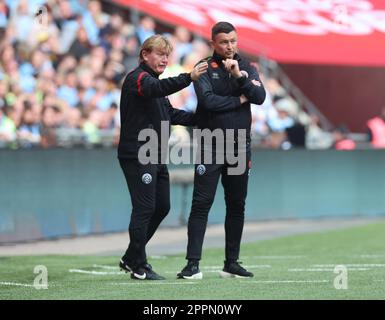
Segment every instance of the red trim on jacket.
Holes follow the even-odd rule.
[[[143,94],[141,90],[141,81],[142,77],[147,73],[143,71],[143,72],[140,73],[138,77],[137,84],[138,91],[139,95],[143,96]]]

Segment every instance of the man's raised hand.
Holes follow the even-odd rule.
[[[194,81],[198,80],[201,75],[207,71],[208,66],[207,62],[202,62],[198,64],[194,67],[194,68],[191,73],[191,79]]]
[[[239,65],[237,60],[231,59],[225,59],[227,60],[222,60],[222,64],[223,63],[225,68],[233,77],[238,78],[242,77],[242,74],[239,68]]]

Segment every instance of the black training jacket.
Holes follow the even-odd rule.
[[[250,141],[251,115],[250,103],[261,105],[264,102],[266,94],[256,69],[249,62],[241,58],[237,53],[234,57],[238,62],[240,70],[246,71],[249,76],[236,79],[224,68],[222,61],[224,59],[214,52],[213,56],[205,59],[208,63],[208,70],[206,74],[201,75],[198,81],[194,82],[194,86],[198,100],[198,104],[196,112],[198,128],[202,129],[206,128],[213,130],[218,128],[223,129],[246,129],[247,141]],[[241,105],[239,96],[245,94],[249,101]]]
[[[169,121],[169,124],[176,125],[195,125],[195,118],[194,114],[173,108],[166,96],[176,92],[188,86],[192,82],[190,74],[184,73],[177,76],[159,80],[157,74],[148,66],[142,62],[138,67],[129,73],[124,80],[122,90],[120,104],[121,127],[119,144],[118,149],[118,158],[126,158],[137,159],[140,146],[147,142],[138,142],[138,135],[140,130],[150,128],[155,130],[159,136],[158,149],[160,153],[161,141],[161,121]]]

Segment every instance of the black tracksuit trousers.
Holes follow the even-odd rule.
[[[132,211],[131,218],[128,230],[129,231],[130,241],[128,248],[123,258],[131,266],[139,266],[146,262],[146,255],[145,246],[157,229],[159,225],[169,212],[170,208],[170,193],[169,174],[166,164],[152,164],[144,165],[140,164],[138,160],[130,159],[119,159],[120,165],[124,173],[131,198],[132,206]]]
[[[249,172],[251,166],[250,157],[250,152],[248,151],[245,158],[246,162],[246,169],[244,173],[240,175],[228,175],[228,164],[206,164],[202,168],[201,165],[195,165],[194,187],[192,205],[191,211],[188,222],[188,242],[186,259],[191,260],[201,260],[203,242],[207,224],[208,214],[214,200],[217,186],[220,177],[224,189],[226,209],[225,224],[225,256],[227,261],[235,261],[239,259],[240,246],[244,223],[244,218],[245,202],[247,194],[247,188]]]

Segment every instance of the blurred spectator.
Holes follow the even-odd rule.
[[[185,70],[182,66],[178,57],[175,50],[174,50],[170,53],[168,61],[168,65],[164,72],[160,75],[160,79],[162,79],[170,77],[174,77],[180,74],[181,73],[186,72]],[[167,97],[171,100],[170,101],[174,108],[181,109],[181,108],[183,104],[181,92],[177,92]],[[176,44],[175,38],[171,37],[170,36],[169,40],[174,49]]]
[[[278,100],[273,103],[274,106],[277,111],[276,113],[272,113],[268,119],[267,118],[267,123],[270,128],[273,132],[284,132],[288,128],[293,126],[295,122],[292,116],[293,112],[292,105],[286,98],[283,98]]]
[[[144,41],[151,36],[155,34],[155,23],[154,19],[148,16],[145,16],[140,19],[140,22],[136,29],[136,34],[138,38],[140,45],[143,44]]]
[[[102,12],[101,3],[97,0],[90,0],[88,4],[88,10],[84,12],[82,22],[87,33],[89,41],[93,45],[99,45],[99,37],[100,31],[108,22],[108,15]]]
[[[173,50],[169,56],[169,62],[167,67],[160,77],[161,79],[171,77],[177,76],[182,73],[192,71],[190,70],[188,71],[181,65],[177,50]],[[185,105],[189,97],[192,93],[191,89],[186,88],[173,94],[168,96],[171,104],[174,108],[186,110],[187,109]],[[190,141],[190,135],[187,128],[183,126],[173,126],[171,129],[170,142],[168,143],[172,144],[186,142]],[[178,43],[176,38],[170,35],[169,39],[171,44],[172,44],[173,48],[177,48]],[[190,86],[192,87],[192,83]]]
[[[89,43],[87,33],[84,27],[82,27],[78,29],[76,38],[74,42],[71,45],[69,49],[68,53],[73,56],[74,56],[79,62],[81,58],[89,53],[91,46],[90,41]]]
[[[180,61],[183,60],[182,67],[185,72],[191,72],[191,71],[197,62],[207,57],[210,53],[210,49],[208,45],[202,41],[198,40],[194,40],[192,43],[192,50],[189,54],[184,56],[185,57],[180,58]],[[180,108],[186,111],[195,112],[197,104],[197,99],[193,85],[192,83],[191,85],[179,92],[181,100],[181,104]],[[178,55],[174,57],[178,60]]]
[[[89,0],[69,0],[71,5],[72,10],[77,14],[79,15],[83,15],[87,10],[87,7]]]
[[[106,111],[102,113],[100,124],[100,128],[106,130],[113,129],[117,126],[115,116],[117,109],[118,111],[118,107],[116,103],[112,103],[110,106]]]
[[[305,126],[302,123],[298,122],[294,122],[296,123],[292,126],[286,129],[287,139],[288,140],[286,145],[285,146],[287,149],[292,148],[305,148],[306,132]]]
[[[334,141],[333,136],[332,134],[322,129],[320,125],[319,118],[316,116],[311,116],[310,121],[307,127],[306,138],[306,148],[309,149],[326,149],[332,147],[333,141]]]
[[[339,126],[333,131],[334,143],[334,149],[339,150],[354,150],[356,147],[356,143],[352,140],[347,137],[348,131],[346,127],[344,126]]]
[[[16,27],[16,40],[20,42],[24,42],[28,41],[29,35],[34,23],[34,17],[30,14],[29,9],[28,1],[26,0],[20,0],[17,7],[17,11],[16,15],[12,18],[12,22]]]
[[[78,86],[78,90],[80,101],[82,105],[83,106],[87,104],[95,94],[96,92],[95,88],[94,87],[94,75],[93,71],[89,68],[85,67],[79,67],[77,70]]]
[[[95,110],[90,113],[89,117],[85,117],[83,118],[82,129],[85,135],[87,143],[93,145],[98,145],[101,141],[100,131],[99,128],[101,121],[102,115],[102,111],[98,110]]]
[[[89,146],[103,144],[111,138],[115,139],[111,143],[118,144],[120,123],[119,104],[121,82],[126,73],[138,66],[137,58],[140,45],[145,39],[154,34],[157,26],[153,18],[145,15],[141,18],[138,25],[131,24],[123,14],[117,13],[108,14],[102,11],[101,0],[0,0],[0,75],[1,141],[0,146],[17,147],[45,147],[82,145],[85,140]],[[262,79],[269,94],[262,106],[253,108],[253,132],[262,137],[264,146],[281,148],[283,142],[290,140],[287,129],[298,123],[307,123],[307,140],[317,129],[307,115],[300,110],[277,80],[273,78]],[[182,72],[190,72],[197,62],[210,56],[212,52],[207,42],[195,36],[182,26],[178,26],[167,34],[175,48],[164,76],[176,75]],[[189,111],[195,111],[197,99],[192,85],[169,97],[174,107]],[[190,136],[185,127],[172,126],[171,141],[178,142],[189,141]],[[36,23],[36,10],[43,4],[46,8],[45,24]]]
[[[380,115],[368,120],[367,123],[369,139],[373,148],[385,148],[385,105],[381,110],[381,111]]]
[[[6,98],[7,92],[9,91],[9,87],[8,83],[4,80],[0,80],[0,108],[2,108],[6,106],[8,104]]]
[[[95,92],[94,94],[88,103],[88,105],[89,111],[93,110],[96,108],[102,111],[106,111],[111,105],[114,101],[114,97],[113,95],[108,89],[107,85],[108,85],[106,80],[102,77],[98,77],[95,81]]]
[[[54,18],[53,13],[50,6],[45,6],[44,16],[41,21],[44,21],[44,23],[37,23],[36,17],[29,32],[29,36],[26,43],[29,47],[33,49],[38,47],[45,52],[49,52],[52,54],[60,54],[60,31],[58,27],[55,22]]]
[[[286,96],[287,95],[286,91],[279,83],[276,78],[267,78],[264,83],[264,84],[266,88],[269,92],[271,96],[273,101],[276,101]]]
[[[5,0],[0,0],[0,29],[5,29],[7,25],[9,17],[10,12],[9,8],[5,2]]]
[[[130,36],[127,40],[124,49],[124,61],[123,59],[124,66],[126,71],[129,71],[133,69],[137,66],[138,62],[137,58],[139,54],[139,46],[137,38],[134,36]]]
[[[174,33],[175,39],[175,50],[176,58],[181,62],[183,62],[184,58],[190,54],[193,48],[191,41],[192,38],[190,33],[186,28],[181,26],[177,26]]]
[[[63,56],[57,67],[57,72],[59,76],[63,76],[70,71],[75,70],[77,66],[77,61],[75,57],[71,55],[68,54]]]
[[[71,45],[74,41],[76,37],[77,32],[80,26],[79,17],[73,10],[69,1],[65,0],[62,0],[58,2],[59,7],[55,7],[54,15],[56,24],[60,27],[60,37],[59,42],[60,44],[59,53],[63,54],[67,53]]]
[[[273,103],[269,91],[266,91],[266,97],[263,104],[259,106],[253,104],[251,105],[252,119],[252,129],[253,133],[255,133],[260,136],[265,137],[270,133],[270,129],[268,125],[267,120],[277,116],[277,112],[273,105]]]
[[[12,146],[16,139],[16,127],[14,122],[7,115],[5,111],[5,107],[3,103],[2,105],[0,100],[0,147],[7,147]]]
[[[112,87],[119,84],[120,82],[124,77],[126,73],[126,70],[124,66],[123,61],[124,55],[122,51],[117,49],[113,49],[110,53],[110,58],[107,63],[105,67],[104,74],[104,76],[108,82],[109,86]]]
[[[101,76],[103,73],[103,69],[105,64],[107,60],[107,54],[103,47],[95,47],[91,50],[91,53],[90,57],[85,57],[87,62],[86,62],[88,67],[92,70],[95,76]]]
[[[115,13],[111,15],[107,24],[102,28],[101,28],[99,36],[100,38],[104,38],[105,35],[110,33],[117,32],[121,32],[124,26],[124,21],[121,15],[117,13]]]
[[[42,112],[41,131],[41,144],[40,142],[41,147],[46,148],[57,146],[56,129],[60,127],[62,121],[62,117],[61,110],[56,106],[48,106],[43,108]]]
[[[57,96],[61,99],[68,102],[70,106],[75,107],[79,102],[79,97],[77,87],[78,81],[75,72],[71,71],[64,76],[64,83],[58,88],[57,92]]]
[[[80,110],[76,108],[69,108],[65,110],[64,115],[64,119],[62,125],[63,128],[72,129],[80,129],[82,124],[82,114]]]
[[[29,101],[25,101],[24,110],[19,127],[17,129],[17,135],[19,140],[23,147],[28,148],[39,146],[41,138],[39,120],[35,111]]]
[[[31,53],[31,63],[32,64],[28,65],[28,62],[22,66],[21,67],[21,72],[24,65],[27,70],[28,66],[31,69],[25,71],[23,75],[32,75],[35,77],[39,76],[40,74],[46,70],[52,70],[53,68],[52,62],[50,60],[49,55],[41,50],[37,49]]]

